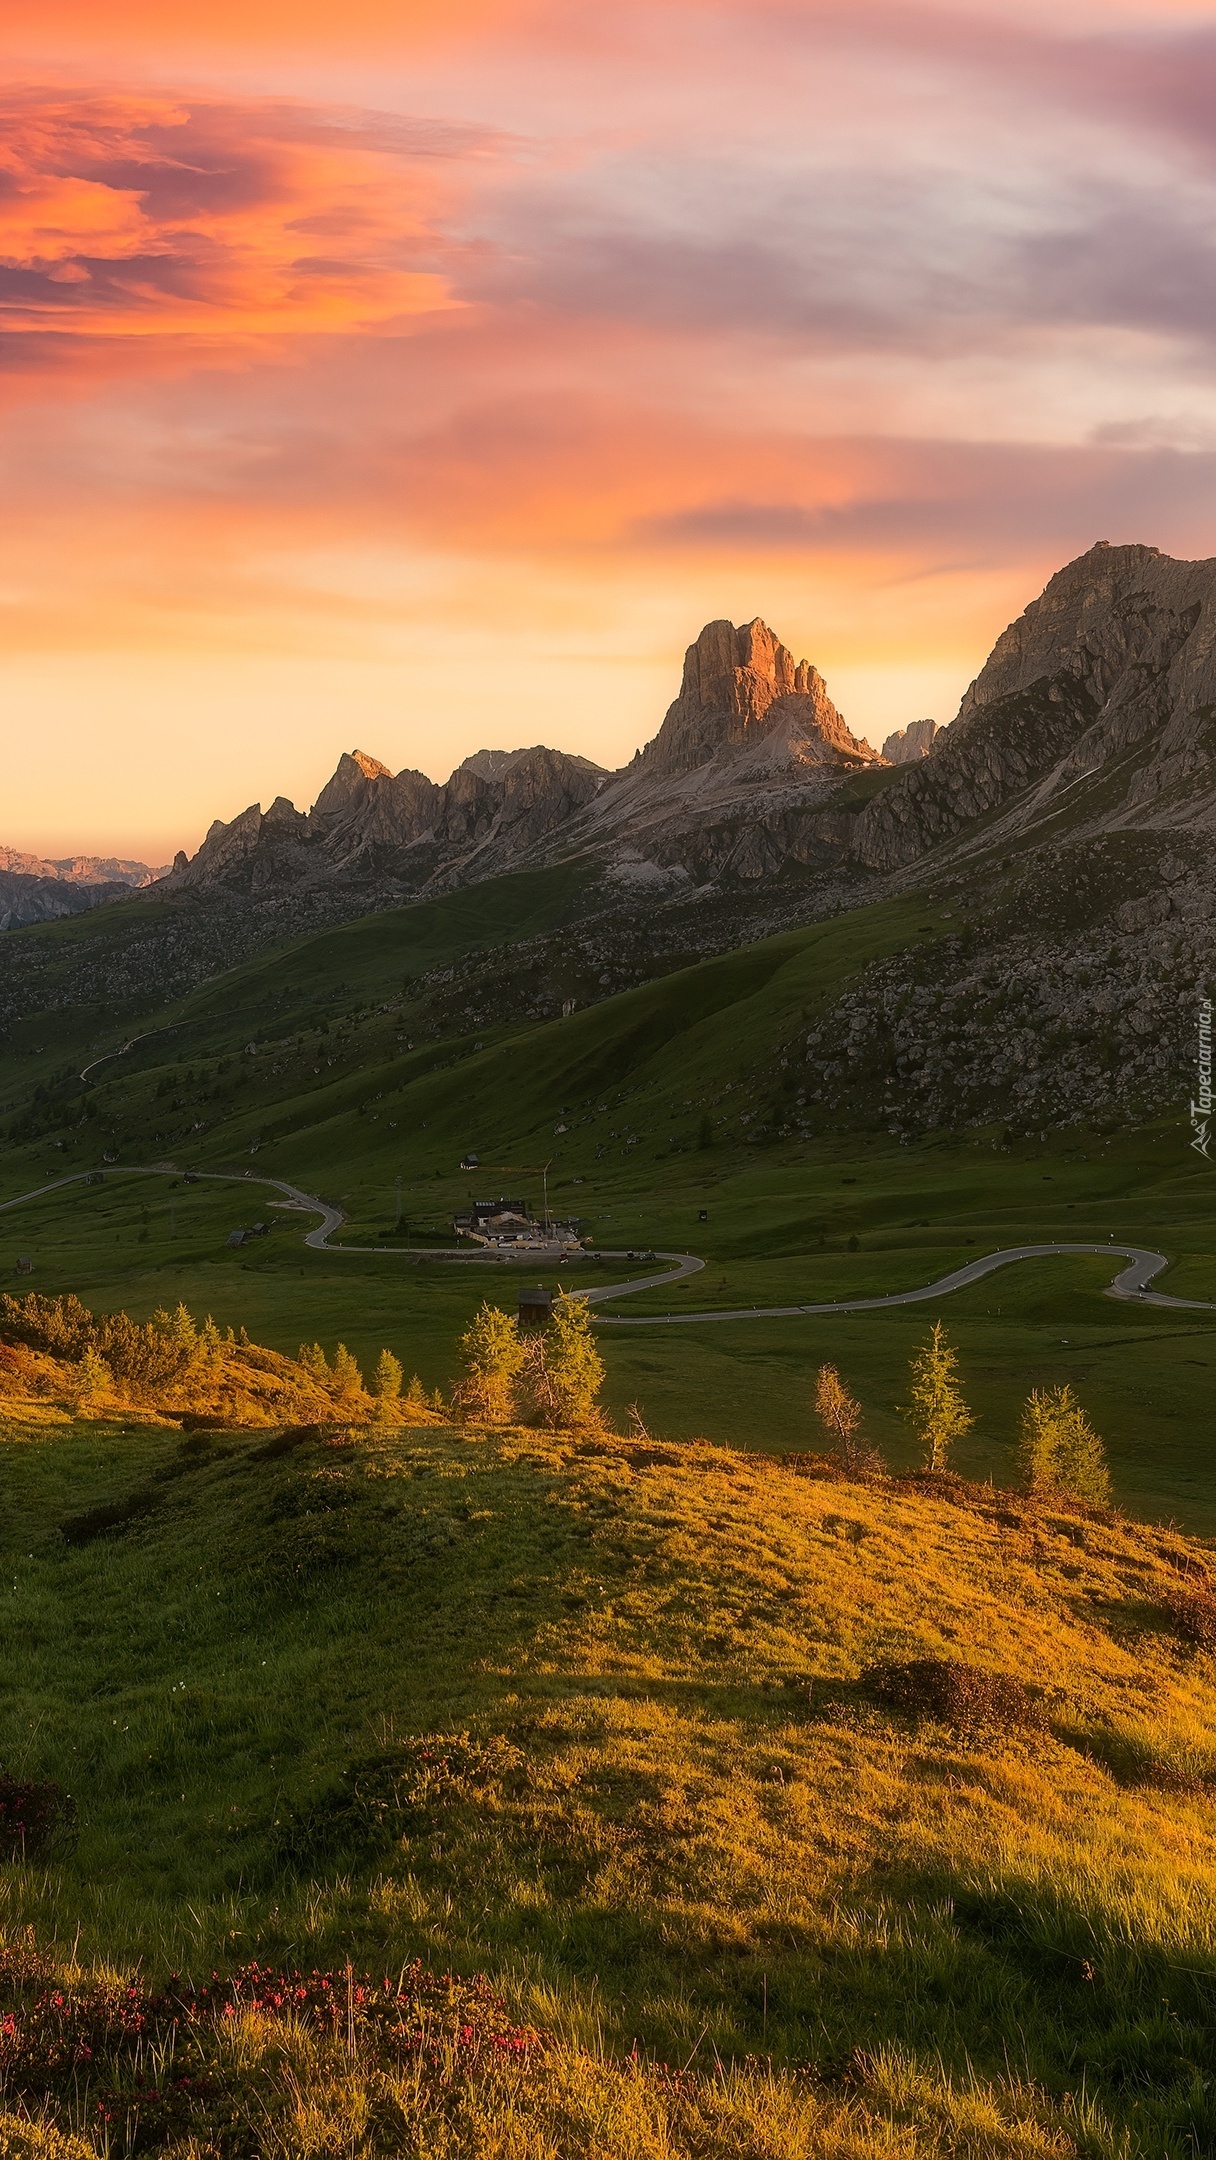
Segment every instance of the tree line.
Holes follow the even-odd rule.
[[[1021,1411],[1018,1445],[1019,1481],[1025,1490],[1044,1497],[1054,1493],[1098,1506],[1110,1504],[1111,1483],[1104,1445],[1069,1385],[1032,1389]],[[950,1468],[952,1450],[975,1422],[959,1382],[957,1353],[939,1320],[911,1360],[907,1402],[901,1407],[922,1448],[924,1470],[942,1474]],[[881,1468],[881,1458],[863,1435],[863,1408],[846,1390],[836,1367],[827,1363],[818,1370],[814,1409],[833,1453],[846,1468],[858,1473]]]

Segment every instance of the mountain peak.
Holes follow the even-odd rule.
[[[342,816],[366,797],[369,786],[379,781],[392,779],[390,769],[366,753],[357,750],[342,754],[332,777],[322,790],[313,807],[312,816],[324,819]]]
[[[749,748],[772,736],[785,738],[792,765],[874,758],[874,752],[854,738],[829,698],[824,680],[807,660],[797,660],[761,618],[737,627],[725,619],[708,623],[686,653],[681,692],[669,710],[658,734],[639,760],[643,769],[672,775],[693,771],[725,750]]]
[[[344,753],[340,765],[348,760],[358,768],[365,778],[371,779],[380,777],[391,778],[392,774],[389,768],[376,759],[356,748],[352,753]]]

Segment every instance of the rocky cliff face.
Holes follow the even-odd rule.
[[[129,898],[131,888],[118,881],[88,883],[80,880],[11,873],[0,869],[0,931],[20,928],[86,912],[108,901]]]
[[[1043,593],[1001,637],[943,741],[862,814],[852,843],[856,859],[881,871],[906,867],[987,818],[982,845],[1013,842],[1053,823],[1072,834],[1134,828],[1210,827],[1216,813],[1216,561],[1178,562],[1149,547],[1100,544],[1059,572]]]
[[[897,765],[912,764],[929,754],[940,731],[935,720],[929,718],[916,721],[888,736],[882,746],[882,756],[889,763]]]
[[[257,894],[343,883],[364,905],[393,904],[424,889],[439,876],[479,878],[509,866],[587,805],[606,776],[587,760],[539,747],[511,753],[480,753],[460,766],[443,787],[413,769],[396,774],[363,751],[346,752],[308,815],[280,796],[265,813],[255,804],[229,823],[215,822],[193,859],[180,854],[156,896],[227,889]]]
[[[156,895],[234,892],[261,895],[343,886],[361,907],[382,905],[585,848],[636,859],[639,845],[700,878],[728,872],[753,881],[789,865],[840,856],[840,834],[821,844],[804,830],[806,819],[851,774],[882,763],[870,746],[854,737],[835,708],[816,669],[791,655],[764,622],[709,624],[687,653],[682,688],[654,739],[622,774],[610,775],[587,759],[539,746],[513,751],[486,748],[467,757],[442,787],[413,769],[395,774],[365,751],[346,752],[307,816],[281,797],[264,812],[256,805],[210,831],[194,858],[179,857]]]
[[[669,709],[657,736],[640,755],[639,770],[650,776],[674,776],[689,773],[726,754],[766,749],[777,752],[772,762],[788,768],[874,761],[877,753],[854,737],[832,703],[820,673],[806,661],[797,661],[762,620],[737,627],[724,620],[708,624],[686,654],[681,692]]]

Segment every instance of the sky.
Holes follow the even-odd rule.
[[[617,766],[654,732],[677,689],[683,649],[707,620],[760,616],[821,671],[849,724],[872,741],[924,714],[948,721],[997,636],[1061,564],[1099,539],[1145,541],[1186,557],[1216,553],[1216,4],[1143,0],[356,0],[4,0],[0,50],[0,666],[5,775],[0,843],[41,853],[118,852],[160,863],[254,800],[312,802],[344,748],[443,777],[472,750],[545,741]]]

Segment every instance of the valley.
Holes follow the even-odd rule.
[[[1190,1120],[1198,1013],[1212,977],[1211,756],[1200,698],[1212,570],[1129,547],[1081,557],[1002,639],[954,725],[870,750],[764,624],[707,626],[659,735],[620,775],[546,751],[477,753],[442,787],[347,756],[319,808],[246,812],[158,885],[0,940],[0,1473],[7,1686],[0,1698],[0,2149],[17,2160],[91,2160],[103,2150],[184,2160],[318,2160],[332,2153],[551,2160],[1193,2160],[1216,2140],[1210,2056],[1216,1611],[1216,1185]],[[460,1248],[452,1218],[495,1194],[541,1200],[579,1225],[583,1255],[544,1267]],[[1028,1467],[1028,1399],[1096,1435],[1097,1486]],[[963,1410],[943,1466],[910,1415],[936,1321]],[[592,1293],[587,1343],[561,1346],[570,1306],[525,1338],[508,1321],[522,1287]],[[1144,1300],[1108,1294],[1129,1248],[1166,1259]],[[592,1375],[569,1416],[552,1375]],[[855,1424],[826,1422],[825,1370]],[[967,1278],[985,1255],[1026,1246],[1028,1257]],[[475,1360],[497,1342],[499,1396]]]

